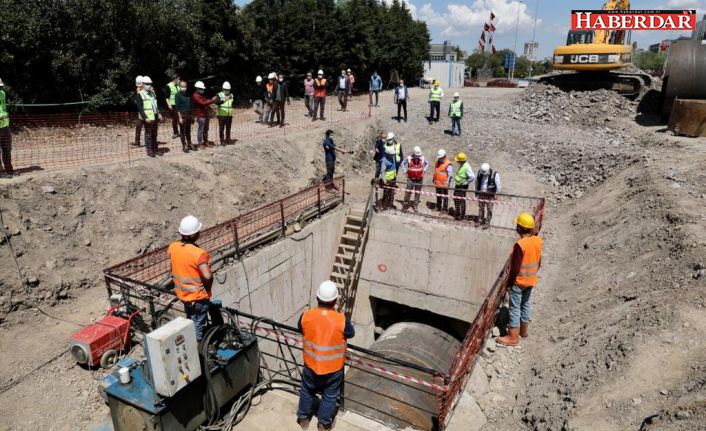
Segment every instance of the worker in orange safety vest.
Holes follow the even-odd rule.
[[[202,225],[196,217],[190,215],[183,218],[180,223],[179,232],[182,236],[181,240],[176,241],[169,245],[168,250],[174,287],[177,298],[183,302],[187,317],[194,321],[196,332],[197,340],[201,340],[207,323],[209,310],[213,277],[210,266],[210,258],[208,253],[196,245]]]
[[[297,413],[297,422],[303,430],[307,430],[313,414],[315,396],[317,392],[322,392],[322,397],[318,411],[318,430],[331,430],[336,404],[343,381],[347,340],[356,334],[350,321],[341,313],[335,310],[339,290],[333,281],[325,281],[320,284],[317,294],[318,306],[305,312],[300,318],[298,326],[303,335],[303,347],[304,365],[302,373],[299,403]]]
[[[451,162],[448,158],[444,149],[440,149],[437,154],[437,159],[434,172],[433,183],[435,187],[436,197],[436,210],[441,211],[448,211],[448,192],[453,176],[453,168]]]
[[[521,238],[514,244],[511,260],[511,264],[507,287],[510,291],[510,305],[509,309],[510,319],[507,335],[496,339],[499,344],[514,346],[519,344],[520,337],[527,337],[531,311],[530,298],[532,290],[537,284],[537,273],[541,266],[541,260],[543,240],[535,234],[535,218],[530,214],[524,211],[514,221],[516,225],[516,230]]]

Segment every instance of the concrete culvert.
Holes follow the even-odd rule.
[[[424,430],[433,430],[437,428],[436,418],[438,414],[437,399],[432,389],[412,382],[407,383],[367,368],[360,369],[356,366],[346,374],[345,396],[346,408],[381,422],[391,427],[401,429],[412,427]],[[391,326],[384,331],[370,349],[391,358],[402,360],[419,366],[432,369],[443,375],[449,370],[460,343],[452,336],[436,328],[425,324],[413,322],[401,322]],[[428,373],[371,359],[371,361],[383,368],[425,381],[432,382],[432,378]]]

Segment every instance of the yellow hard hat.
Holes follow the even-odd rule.
[[[467,160],[467,156],[465,153],[461,152],[459,153],[458,153],[454,160],[457,162],[463,162]]]
[[[435,85],[439,85],[439,81],[437,80],[436,80],[432,83]]]
[[[534,218],[531,214],[527,212],[522,212],[524,213],[520,213],[518,217],[514,219],[515,223],[520,226],[527,229],[535,229],[535,222]]]

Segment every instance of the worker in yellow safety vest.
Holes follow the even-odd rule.
[[[201,340],[204,334],[204,329],[207,323],[213,277],[210,266],[210,255],[205,251],[196,245],[202,225],[196,217],[189,215],[182,219],[179,228],[181,239],[170,244],[168,250],[174,287],[177,298],[183,302],[186,316],[195,322],[197,340]]]
[[[542,238],[536,235],[536,226],[534,217],[530,213],[522,212],[514,221],[516,225],[516,231],[520,237],[513,247],[510,271],[507,284],[509,291],[510,305],[509,310],[510,318],[507,335],[496,339],[498,343],[505,345],[512,346],[519,344],[520,337],[528,337],[528,328],[531,312],[530,298],[532,290],[537,284],[537,274],[541,266],[541,262],[543,242]]]
[[[463,114],[464,108],[463,103],[460,99],[460,96],[458,92],[455,92],[453,100],[449,106],[448,114],[451,119],[451,134],[454,136],[459,136],[461,133],[461,119],[463,118]]]
[[[318,430],[328,430],[332,428],[337,401],[343,381],[347,340],[354,337],[355,331],[349,319],[343,314],[335,310],[338,296],[338,288],[333,281],[325,281],[320,284],[317,294],[317,307],[306,311],[299,319],[298,327],[303,337],[303,354],[304,364],[301,376],[300,397],[297,412],[297,423],[306,431],[314,413],[314,405],[317,392],[321,393],[322,397],[318,410]]]
[[[144,141],[147,155],[150,157],[155,157],[155,155],[162,155],[158,151],[157,137],[158,133],[158,124],[161,119],[158,108],[157,98],[153,89],[151,77],[145,75],[142,80],[142,89],[136,94],[134,98],[139,116],[144,123]]]
[[[428,119],[430,124],[433,122],[439,122],[441,101],[444,95],[443,89],[440,88],[439,80],[435,80],[429,94],[430,114]]]
[[[220,145],[224,146],[233,143],[231,139],[231,129],[233,118],[233,96],[231,92],[231,84],[227,81],[225,81],[222,86],[222,91],[218,93],[218,103],[217,116],[219,128],[219,135]]]
[[[173,134],[172,139],[180,138],[179,127],[179,118],[177,112],[175,108],[176,102],[176,96],[179,91],[179,86],[180,78],[178,74],[174,74],[173,80],[168,83],[164,89],[164,93],[166,96],[165,101],[172,119]]]
[[[467,155],[462,152],[457,154],[454,160],[459,164],[459,168],[456,173],[454,180],[455,180],[454,194],[455,216],[456,220],[464,220],[466,213],[466,197],[467,191],[470,185],[475,179],[473,171],[467,159]]]
[[[379,178],[380,184],[383,188],[382,209],[396,208],[394,204],[394,196],[395,194],[397,175],[399,169],[401,149],[394,142],[394,135],[391,131],[388,135],[388,139],[385,144],[385,153],[380,162],[380,169]]]

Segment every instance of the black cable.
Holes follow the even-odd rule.
[[[23,381],[42,368],[48,365],[54,361],[58,359],[70,351],[66,349],[54,356],[17,379],[4,385],[0,389],[0,394],[1,394],[7,391]]]

